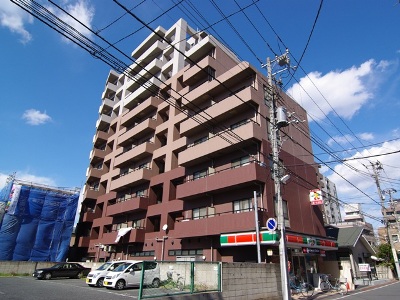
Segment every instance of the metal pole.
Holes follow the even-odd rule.
[[[165,239],[163,235],[162,242],[162,256],[161,260],[164,261],[164,249]]]
[[[255,219],[256,237],[257,253],[257,257],[258,263],[261,263],[261,259],[260,244],[260,236],[259,227],[258,212],[257,197],[257,193],[258,192],[254,191],[254,203]]]
[[[386,223],[389,240],[392,251],[394,261],[397,274],[398,278],[400,278],[400,268],[397,253],[393,243],[392,236],[390,232],[390,228],[387,216],[385,212],[386,210],[384,204],[385,197],[383,195],[385,192],[389,193],[391,206],[392,206],[392,194],[393,190],[383,191],[382,193],[381,187],[380,189],[379,175],[378,171],[383,169],[380,163],[378,162],[377,161],[374,165],[371,161],[371,165],[373,169],[374,174],[373,177],[374,177],[378,192],[378,194],[381,200],[381,210]],[[395,217],[397,222],[396,209],[396,208],[394,208]]]
[[[392,253],[398,278],[399,280],[400,278],[400,268],[398,259],[397,252],[395,248],[392,236],[392,233],[390,232],[390,228],[388,220],[386,215],[386,219],[387,228],[390,244],[392,249]],[[396,223],[396,231],[398,231],[398,223],[396,209],[396,207],[393,202],[392,193],[397,191],[393,189],[388,189],[388,190],[384,192],[389,194],[390,201],[390,205],[391,207],[394,211],[394,215]]]
[[[275,195],[277,203],[277,220],[280,233],[279,253],[280,257],[281,278],[282,286],[282,299],[287,300],[291,299],[288,274],[288,263],[286,247],[286,240],[285,225],[283,211],[283,206],[280,189],[279,166],[279,156],[278,139],[279,133],[277,123],[275,116],[276,106],[273,87],[272,84],[272,70],[270,57],[267,57],[267,65],[268,79],[270,102],[270,121],[272,125],[271,127],[270,134],[273,156],[273,174],[275,190]]]

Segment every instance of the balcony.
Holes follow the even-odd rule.
[[[102,217],[101,216],[101,212],[100,210],[94,211],[93,210],[91,211],[89,210],[83,214],[82,222],[93,222],[94,219]]]
[[[129,186],[135,186],[144,183],[148,183],[153,175],[154,171],[150,169],[142,168],[144,169],[135,170],[131,172],[124,175],[120,175],[119,178],[112,180],[110,188],[110,190],[116,191],[120,190]]]
[[[148,118],[135,126],[129,130],[118,137],[118,145],[123,145],[128,144],[130,139],[132,140],[136,139],[136,140],[145,135],[151,132],[154,132],[157,125],[157,120],[152,118]]]
[[[105,98],[102,102],[102,103],[99,108],[99,114],[106,114],[112,110],[114,106],[114,101],[108,98]]]
[[[152,154],[157,148],[155,144],[149,142],[145,142],[121,154],[115,158],[114,165],[117,168],[124,164],[126,164],[130,162],[139,160]]]
[[[137,61],[141,62],[141,64],[147,64],[150,62],[152,58],[156,57],[165,49],[166,45],[166,44],[159,40],[156,40],[152,45],[143,52],[142,53],[137,59]],[[139,52],[136,52],[136,56],[138,53]]]
[[[112,120],[112,117],[105,114],[101,114],[99,117],[99,118],[96,123],[96,128],[101,128],[108,127],[110,124]]]
[[[97,198],[97,202],[98,204],[101,203],[105,203],[111,200],[116,199],[116,194],[118,193],[114,192],[110,192],[106,194],[104,194],[102,195]]]
[[[97,199],[102,193],[101,194],[100,189],[94,189],[87,186],[87,188],[85,190],[83,198],[86,199]],[[104,194],[104,191],[103,192]]]
[[[184,201],[180,200],[172,200],[167,202],[158,204],[150,205],[147,210],[147,217],[155,216],[164,214],[167,210],[169,213],[183,211],[184,209]]]
[[[95,135],[93,137],[93,144],[98,145],[102,145],[106,143],[108,138],[111,135],[107,132],[101,131],[97,131]]]
[[[186,182],[177,186],[176,191],[176,195],[177,199],[188,200],[201,196],[207,193],[218,192],[222,192],[225,190],[230,190],[242,188],[246,186],[254,186],[254,182],[261,182],[265,183],[267,181],[269,173],[266,168],[256,163],[250,163],[250,164],[240,167],[232,169],[228,169],[217,173],[211,174],[203,178]]]
[[[124,201],[123,201],[107,206],[106,216],[114,216],[122,214],[127,214],[131,212],[140,211],[146,211],[149,205],[155,204],[155,203],[154,199],[152,202],[149,198],[141,197],[135,197]]]
[[[89,158],[91,162],[94,158],[95,159],[103,160],[106,155],[106,151],[104,150],[99,149],[95,148],[91,150],[90,156]]]
[[[155,111],[160,103],[162,103],[162,100],[158,98],[154,97],[151,97],[146,100],[130,110],[129,112],[122,116],[121,121],[121,125],[124,126],[128,126],[125,124],[129,124],[133,117],[141,117],[141,115],[146,115],[153,111]]]
[[[113,219],[111,218],[113,217],[103,217],[99,218],[96,218],[94,219],[92,224],[92,228],[101,227],[112,224]]]
[[[155,92],[160,84],[161,84],[160,80],[157,78],[153,77],[143,84],[136,90],[126,96],[124,102],[124,107],[129,109],[137,104],[138,98],[142,99],[143,100],[148,98],[152,96],[154,96]],[[130,103],[133,101],[135,103]]]
[[[261,141],[265,137],[262,132],[261,127],[257,124],[250,121],[245,124],[232,130],[232,132],[241,138],[240,142],[235,139],[230,139],[228,136],[228,141],[216,135],[205,142],[198,144],[194,145],[179,153],[178,164],[185,167],[196,164],[200,163],[211,158],[221,156],[225,152],[234,151],[230,149],[235,149],[255,140]],[[221,135],[224,133],[220,132],[219,134]],[[229,140],[234,143],[228,142]]]
[[[186,60],[196,61],[210,52],[210,50],[214,48],[216,44],[212,39],[212,37],[208,36],[207,36],[200,41],[190,49],[189,50],[185,52]]]
[[[212,120],[213,124],[224,121],[227,117],[227,113],[229,113],[229,117],[242,113],[245,109],[246,111],[253,100],[257,98],[257,92],[252,87],[248,87],[234,95],[232,95],[217,103],[209,107],[202,112],[195,115],[196,119],[190,118],[181,123],[181,135],[193,135],[195,130],[204,130],[204,125],[207,126]],[[199,125],[199,119],[202,122]]]
[[[217,97],[221,94],[226,92],[226,88],[229,87],[229,88],[237,86],[240,84],[242,85],[243,81],[247,79],[253,73],[255,74],[254,70],[252,70],[248,62],[243,62],[224,73],[218,76],[218,80],[207,81],[188,92],[185,96],[182,102],[182,106],[191,106],[187,103],[197,104],[203,101],[206,92],[209,98],[213,97]]]
[[[103,173],[105,173],[103,169],[99,169],[91,167],[90,166],[87,175],[87,180],[96,179],[100,179]]]
[[[203,79],[208,77],[208,74],[207,67],[211,66],[214,70],[218,68],[218,64],[215,59],[210,56],[206,56],[205,58],[195,65],[194,65],[185,72],[183,76],[183,83],[187,85],[193,85]]]
[[[145,229],[143,228],[135,228],[130,231],[124,236],[120,239],[119,243],[132,243],[136,242],[143,243],[145,239]],[[113,231],[108,233],[104,233],[102,237],[99,241],[104,244],[110,245],[117,244],[115,241],[117,237],[118,233],[117,231]]]
[[[243,212],[239,213],[229,212],[210,216],[199,219],[185,219],[175,222],[173,237],[177,238],[196,237],[215,235],[220,235],[221,233],[238,232],[251,230],[255,230],[255,214],[253,210],[248,212]],[[259,210],[258,217],[260,223],[265,225],[266,219],[266,212]]]

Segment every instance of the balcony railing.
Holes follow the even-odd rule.
[[[253,230],[255,227],[255,215],[254,210],[234,211],[229,211],[205,215],[200,218],[192,218],[194,217],[177,219],[174,225],[174,237],[181,238],[193,236],[197,236],[218,235],[222,233],[234,232],[236,231]],[[258,210],[258,218],[260,224],[265,224],[267,217],[267,210],[260,208]]]

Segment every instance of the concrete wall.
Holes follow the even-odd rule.
[[[238,263],[222,263],[222,293],[210,293],[178,297],[175,299],[184,299],[190,297],[190,299],[207,299],[258,300],[264,299],[273,300],[282,299],[281,292],[280,268],[279,264],[274,264]],[[0,261],[0,273],[20,275],[27,274],[32,274],[35,268],[44,268],[56,264],[51,262],[36,262]],[[92,263],[80,263],[86,267],[96,268],[102,263]]]
[[[57,263],[55,262],[43,262],[21,261],[0,261],[0,273],[4,274],[21,275],[27,274],[31,274],[33,273],[35,269],[44,268],[50,267]],[[101,265],[103,263],[79,263],[86,267],[88,267],[94,269]]]
[[[281,291],[281,283],[280,268],[279,264],[266,264],[244,263],[222,263],[222,299],[245,299],[249,300],[254,299],[268,299],[275,300],[282,298]]]

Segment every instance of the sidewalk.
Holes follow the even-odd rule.
[[[292,299],[296,300],[309,299],[328,299],[331,297],[336,297],[341,294],[338,294],[340,293],[335,291],[331,292],[323,292],[319,289],[316,288],[312,297],[308,298],[300,294],[292,294]],[[347,293],[350,294],[357,292],[361,290],[366,290],[378,287],[387,285],[398,281],[395,279],[382,279],[378,280],[373,280],[370,285],[361,286],[357,287],[355,290],[351,290]]]

